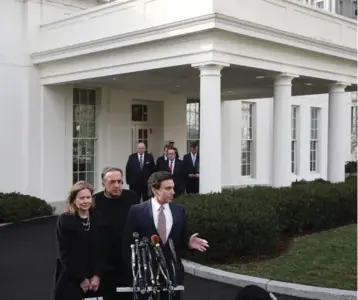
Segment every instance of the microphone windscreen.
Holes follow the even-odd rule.
[[[159,243],[160,241],[160,239],[158,235],[152,235],[151,238],[152,243],[155,244]]]

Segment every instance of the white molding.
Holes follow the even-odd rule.
[[[203,16],[159,26],[104,38],[53,49],[34,52],[31,55],[34,64],[38,64],[66,58],[124,47],[136,45],[144,43],[196,33],[213,29],[217,29],[257,38],[294,47],[313,51],[318,53],[330,55],[356,61],[357,49],[345,47],[325,41],[315,39],[277,29],[219,14],[211,14]]]
[[[338,72],[332,72],[325,70],[317,69],[313,67],[305,67],[301,65],[296,65],[292,63],[283,63],[279,64],[275,61],[270,60],[266,59],[255,58],[247,56],[238,55],[234,53],[222,51],[214,51],[214,59],[218,60],[227,61],[234,65],[249,66],[255,68],[267,70],[271,70],[277,72],[299,74],[302,76],[317,78],[328,80],[332,80],[332,77],[340,77],[339,81],[354,83],[354,85],[357,81],[357,76],[344,75]]]

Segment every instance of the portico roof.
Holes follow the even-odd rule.
[[[308,79],[301,84],[311,83],[318,89],[313,93],[320,92],[320,80],[345,82],[355,84],[357,80],[356,71],[357,66],[356,57],[356,23],[348,19],[325,12],[288,0],[250,0],[250,5],[244,0],[211,1],[201,0],[195,1],[163,0],[145,1],[134,0],[130,1],[118,1],[87,10],[77,15],[41,26],[39,40],[34,44],[32,56],[34,63],[38,65],[43,85],[95,79],[101,81],[123,74],[181,66],[187,66],[207,61],[219,61],[236,67],[224,70],[223,77],[237,76],[243,83],[248,78],[281,72],[293,73]],[[139,74],[121,77],[125,81]],[[191,76],[195,70],[190,70],[187,76]],[[229,80],[228,89],[233,85]],[[184,67],[177,72],[189,69]]]

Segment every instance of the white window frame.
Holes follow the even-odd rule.
[[[197,143],[199,148],[200,146],[200,103],[198,99],[187,99],[186,109],[187,127],[187,152],[190,152],[190,147],[191,143]]]
[[[80,180],[84,180],[94,186],[96,182],[96,158],[97,122],[97,104],[98,92],[93,89],[75,88],[73,91],[73,109],[72,132],[72,179],[73,183]],[[93,103],[90,103],[90,93],[94,93]],[[93,126],[91,134],[88,134],[89,130],[89,123]],[[78,90],[78,104],[75,100],[75,94]],[[80,98],[84,96],[85,104]],[[93,152],[94,153],[90,153],[90,144]],[[82,132],[81,127],[87,128]],[[85,170],[79,170],[84,167]],[[75,164],[78,168],[74,168]],[[75,175],[77,179],[74,181]],[[81,112],[83,116],[80,116]]]
[[[255,102],[247,102],[243,101],[241,104],[241,176],[246,177],[254,177],[254,170],[255,162],[254,158],[255,136]]]
[[[298,160],[299,162],[298,155],[299,151],[298,150],[298,141],[299,131],[298,127],[299,111],[299,106],[297,105],[292,105],[291,108],[291,171],[292,173],[297,175],[298,173]]]
[[[320,146],[319,142],[320,142],[319,138],[320,134],[320,115],[321,109],[317,107],[311,107],[310,114],[310,153],[309,158],[310,172],[313,173],[318,173],[319,171],[319,159],[320,157],[319,152]]]

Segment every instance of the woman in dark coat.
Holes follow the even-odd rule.
[[[56,235],[58,256],[56,264],[54,300],[81,300],[88,297],[96,297],[100,296],[100,280],[104,273],[106,258],[106,252],[103,232],[105,229],[106,223],[100,212],[93,208],[92,198],[93,190],[89,184],[83,181],[80,181],[73,185],[67,199],[67,207],[66,212],[60,215],[57,222]]]

